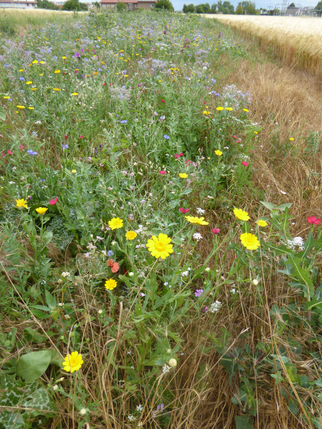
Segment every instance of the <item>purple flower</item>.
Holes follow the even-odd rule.
[[[110,249],[107,253],[108,256],[110,257],[114,255],[114,252],[111,250]]]
[[[200,297],[203,292],[204,292],[203,289],[197,289],[195,292],[195,297]]]
[[[166,140],[171,138],[167,135],[163,135],[164,139],[166,139]]]
[[[33,155],[34,156],[38,155],[38,153],[32,150],[27,150],[27,152],[29,155]]]
[[[81,56],[81,54],[77,52],[76,51],[74,55],[76,58],[80,58]]]
[[[67,144],[63,144],[61,145],[63,149],[68,149],[69,147]]]
[[[120,123],[123,124],[127,124],[127,120],[121,120]]]

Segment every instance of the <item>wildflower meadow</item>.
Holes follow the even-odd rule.
[[[0,47],[0,265],[0,326],[0,429],[60,428],[205,428],[322,428],[322,404],[321,351],[322,305],[320,275],[322,240],[318,212],[308,213],[300,235],[293,234],[294,204],[281,201],[283,190],[270,202],[254,178],[254,166],[261,139],[262,123],[252,121],[253,96],[230,79],[230,65],[251,59],[248,44],[221,23],[196,16],[139,11],[131,13],[96,13],[65,16],[62,26],[58,21],[30,25],[22,34],[2,31]],[[284,144],[291,145],[294,138],[291,133]]]

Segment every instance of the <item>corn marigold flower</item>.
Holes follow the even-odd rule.
[[[191,223],[194,224],[204,225],[208,225],[209,223],[204,220],[204,217],[199,217],[201,218],[189,216],[185,216],[186,220]]]
[[[48,209],[49,208],[40,207],[36,209],[35,209],[37,213],[41,215],[45,214]]]
[[[267,222],[263,220],[259,219],[261,220],[259,220],[256,222],[259,226],[264,227],[268,226],[267,225]]]
[[[108,290],[112,290],[116,288],[117,286],[117,282],[113,279],[108,279],[105,283],[105,289]]]
[[[126,239],[129,240],[133,240],[137,235],[138,234],[134,231],[128,231],[125,235]]]
[[[65,357],[64,361],[62,364],[64,368],[63,368],[66,372],[70,372],[72,373],[79,370],[83,364],[83,360],[82,355],[75,351]]]
[[[236,207],[233,211],[237,219],[244,221],[247,221],[251,218],[248,216],[248,212],[246,212],[241,209],[238,209]]]
[[[240,235],[240,240],[244,247],[249,250],[256,250],[260,245],[258,238],[254,235],[250,233],[244,233]]]
[[[108,226],[112,229],[110,230],[118,229],[123,227],[123,220],[119,218],[113,218],[108,222]]]
[[[24,208],[28,209],[27,202],[25,199],[20,199],[16,200],[16,207],[19,208]]]
[[[221,111],[225,109],[224,108],[220,106],[216,108],[217,111]]]
[[[223,153],[219,150],[215,150],[214,153],[218,156],[222,156]]]
[[[308,224],[309,223],[315,225],[317,225],[322,221],[314,216],[310,216],[312,217],[307,217]]]
[[[184,179],[188,177],[189,176],[185,173],[179,173],[179,177],[181,178],[185,178]]]
[[[173,245],[169,243],[171,243],[171,238],[166,235],[167,234],[159,233],[159,237],[153,236],[152,235],[152,239],[149,239],[146,245],[146,246],[150,252],[153,257],[157,258],[162,257],[160,258],[164,259],[170,255],[173,251]]]

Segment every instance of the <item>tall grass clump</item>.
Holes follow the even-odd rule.
[[[1,98],[0,119],[1,146],[0,229],[1,364],[0,425],[5,428],[109,428],[282,427],[321,427],[321,292],[319,270],[322,242],[319,216],[309,212],[300,235],[293,235],[292,222],[297,213],[292,204],[270,201],[253,174],[263,126],[250,120],[254,95],[229,80],[229,75],[247,56],[244,44],[214,21],[165,13],[101,14],[66,21],[64,27],[55,22],[30,28],[22,39],[6,36],[0,51]],[[318,151],[318,135],[312,134],[307,143],[307,155],[314,166]]]

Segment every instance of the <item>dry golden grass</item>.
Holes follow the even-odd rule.
[[[301,17],[257,16],[231,15],[208,15],[207,13],[206,18],[215,18],[244,34],[250,37],[254,40],[258,40],[261,46],[266,49],[270,47],[274,48],[277,52],[280,58],[288,64],[296,65],[308,71],[313,74],[322,74],[322,36],[322,22],[321,18]]]

